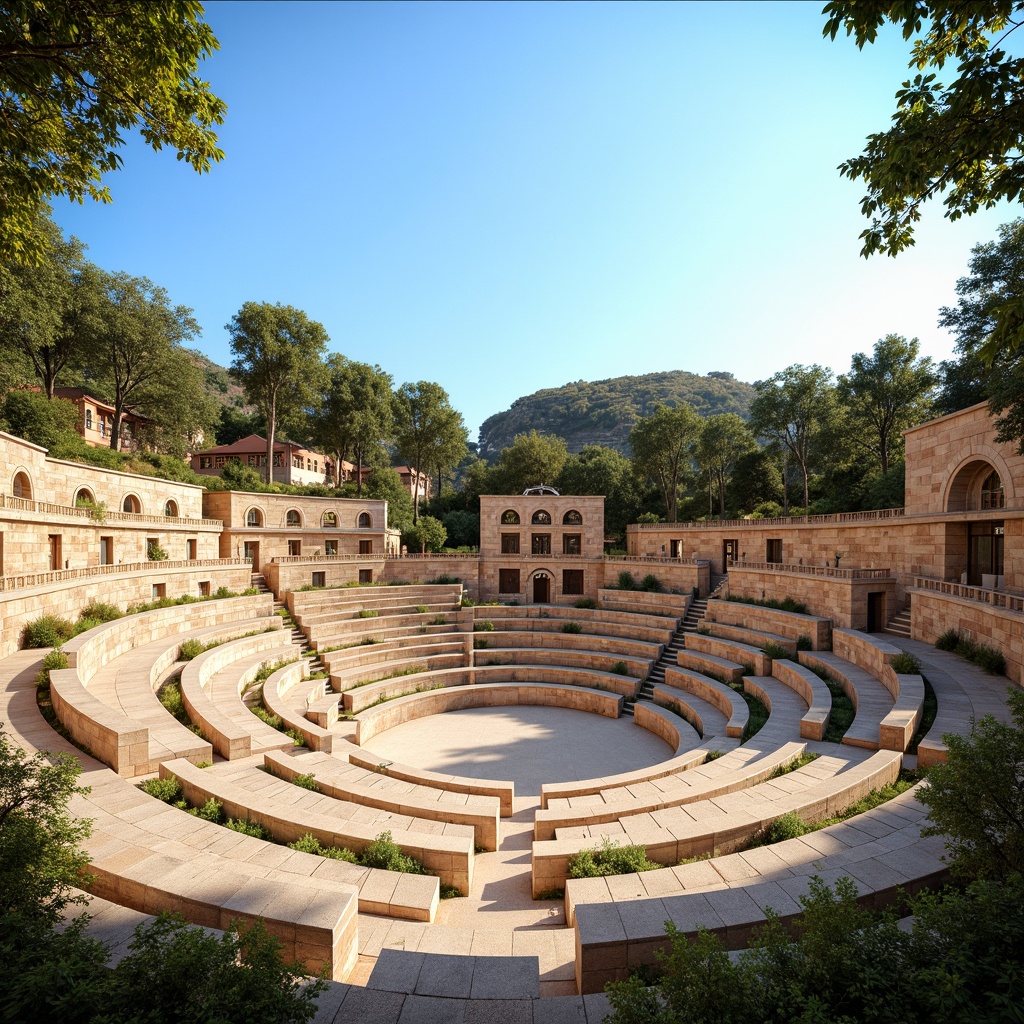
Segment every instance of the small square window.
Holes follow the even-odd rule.
[[[311,573],[311,585],[314,587],[326,587],[326,573],[322,571]]]
[[[359,569],[359,583],[372,583],[372,569]]]
[[[584,595],[584,570],[572,569],[574,570],[563,570],[562,591],[564,595]]]
[[[499,592],[504,594],[513,593],[520,593],[521,589],[520,582],[520,570],[516,569],[499,569]]]

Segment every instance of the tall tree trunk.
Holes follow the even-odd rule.
[[[783,483],[783,515],[789,517],[789,507],[788,466],[788,454],[784,449],[783,454],[782,483]]]
[[[269,485],[273,480],[273,452],[276,427],[276,397],[271,397],[266,410],[267,428],[266,473],[266,481]],[[284,477],[288,480],[289,474],[285,472]]]

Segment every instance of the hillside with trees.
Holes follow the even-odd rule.
[[[733,412],[746,419],[754,391],[751,385],[738,380],[729,372],[713,372],[703,376],[680,370],[636,376],[625,376],[592,382],[576,381],[557,388],[543,389],[515,401],[509,410],[490,416],[480,427],[479,454],[491,461],[519,435],[534,430],[563,438],[570,453],[577,453],[589,446],[605,446],[629,455],[628,440],[631,429],[638,419],[650,415],[658,405],[674,406],[687,405],[702,416]]]

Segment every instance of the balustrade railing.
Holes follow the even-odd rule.
[[[91,520],[96,523],[117,522],[191,527],[196,528],[223,528],[224,524],[219,520],[212,519],[181,517],[100,509],[94,506],[68,506],[10,495],[0,493],[0,507],[42,515]]]
[[[135,572],[174,569],[195,569],[212,567],[249,566],[249,560],[240,558],[218,558],[212,559],[147,561],[127,563],[117,563],[32,573],[23,573],[0,577],[0,592],[36,587],[82,579],[129,574]]]
[[[977,602],[1019,613],[1024,612],[1024,596],[1012,594],[1003,591],[968,585],[929,577],[914,576],[914,587],[917,589]]]
[[[806,564],[789,564],[769,562],[740,561],[728,563],[728,573],[747,571],[764,571],[805,575],[848,580],[871,580],[892,578],[893,572],[888,568],[839,568],[831,566],[821,566]]]

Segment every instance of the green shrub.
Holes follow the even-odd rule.
[[[489,620],[481,620],[474,622],[473,628],[475,632],[487,632],[494,631],[495,627],[493,621]]]
[[[756,841],[758,845],[770,844],[780,842],[805,835],[811,828],[794,812],[788,812],[775,820],[763,831]]]
[[[420,614],[427,613],[428,609],[426,605],[421,604],[416,606],[416,612]]]
[[[425,874],[421,863],[411,857],[404,854],[399,846],[393,842],[391,832],[385,831],[378,835],[372,843],[368,844],[363,853],[358,859],[363,866],[407,873],[418,874]]]
[[[447,619],[445,615],[438,615],[432,620],[430,624],[436,626],[443,625],[447,625]]]
[[[988,645],[978,645],[973,660],[980,667],[992,674],[1005,675],[1007,666],[1005,657],[1001,651]]]
[[[788,650],[780,644],[773,641],[769,641],[764,645],[763,650],[764,654],[771,659],[780,660],[786,659],[790,657]]]
[[[611,671],[615,674],[623,676],[628,675],[628,669],[626,663],[622,660],[618,661],[612,666]]]
[[[36,679],[36,685],[42,688],[48,687],[50,683],[50,672],[54,670],[66,669],[68,665],[68,660],[66,655],[60,647],[55,647],[44,656],[41,665],[41,670]]]
[[[540,893],[534,898],[539,901],[559,901],[564,900],[565,892],[564,888],[558,887],[545,890]]]
[[[147,559],[150,561],[160,561],[167,560],[169,556],[166,550],[159,546],[159,544],[150,544],[147,548]]]
[[[578,634],[582,633],[582,626],[577,622],[571,621],[563,624],[560,631],[567,634]]]
[[[954,651],[955,654],[968,660],[973,660],[977,650],[977,646],[975,642],[968,637],[961,635]]]
[[[442,574],[434,578],[425,581],[425,585],[443,585],[456,584],[461,582],[461,578],[447,574]]]
[[[622,590],[633,590],[636,586],[636,582],[632,573],[627,570],[622,570],[618,576],[618,587]]]
[[[74,626],[69,620],[50,615],[44,615],[28,623],[22,628],[21,647],[35,649],[60,646],[74,636]]]
[[[280,730],[283,724],[283,720],[277,715],[270,712],[261,705],[253,705],[250,710],[266,724],[275,729]]]
[[[951,628],[942,633],[935,642],[935,647],[940,650],[948,652],[956,651],[961,639],[959,631],[954,628]]]
[[[778,766],[768,778],[772,779],[778,778],[803,767],[817,759],[821,755],[808,751],[804,752],[786,763]]]
[[[899,654],[893,657],[890,663],[890,667],[898,674],[919,674],[921,669],[921,663],[919,659],[908,651],[901,651]]]
[[[93,628],[104,624],[100,620],[91,618],[81,617],[75,623],[73,627],[73,632],[75,636],[79,635]]]
[[[489,640],[482,638],[478,639],[474,639],[474,649],[486,649],[489,644]]]
[[[439,898],[444,900],[463,897],[464,894],[456,887],[441,883],[439,887]]]
[[[194,638],[190,638],[180,645],[178,659],[184,661],[190,661],[204,652],[206,648],[202,642]]]
[[[363,619],[377,617],[379,616],[379,612],[377,610],[369,609],[361,609],[358,613],[358,617]]]
[[[646,871],[663,866],[647,859],[645,846],[639,845],[621,846],[615,841],[605,837],[601,848],[584,849],[569,859],[567,874],[569,878],[597,877]]]
[[[211,796],[201,807],[191,809],[189,813],[204,820],[217,824],[221,824],[224,819],[222,803]]]
[[[707,763],[716,760],[724,755],[723,751],[719,749],[712,749],[707,752],[705,758],[705,763]]]
[[[306,738],[298,728],[290,728],[286,730],[284,730],[286,735],[291,738],[295,747],[306,747]]]
[[[587,597],[583,597],[574,602],[574,607],[581,609],[596,609],[598,605],[595,599]]]
[[[813,642],[810,636],[802,634],[797,638],[797,651],[813,651]]]
[[[180,686],[180,682],[167,682],[160,690],[158,694],[159,701],[170,714],[183,724],[188,725],[190,721],[182,699]]]
[[[116,606],[105,602],[91,601],[79,613],[79,618],[88,618],[96,620],[99,622],[107,622],[115,620],[123,616],[121,610]]]
[[[658,578],[652,574],[646,574],[641,581],[640,588],[644,591],[658,593],[662,592],[663,588],[662,584]]]
[[[230,818],[223,822],[224,826],[234,831],[259,839],[266,840],[270,838],[268,831],[261,825],[248,819],[232,819]]]
[[[320,788],[316,782],[314,773],[305,773],[303,774],[297,774],[292,780],[293,784],[302,788],[315,792],[320,792]]]
[[[167,803],[173,803],[181,798],[182,791],[180,781],[172,775],[164,779],[156,778],[148,780],[139,787],[142,791],[153,797]]]

